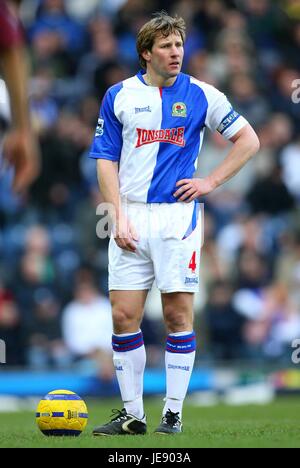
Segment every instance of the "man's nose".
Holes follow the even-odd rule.
[[[171,55],[174,56],[179,56],[179,51],[177,47],[178,46],[173,45],[175,46],[172,46],[171,51]]]

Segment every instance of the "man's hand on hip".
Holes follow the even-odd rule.
[[[213,191],[215,187],[210,179],[208,178],[200,178],[184,179],[180,180],[176,183],[176,187],[179,187],[173,195],[177,198],[178,197],[178,201],[190,202],[200,197],[208,194]]]

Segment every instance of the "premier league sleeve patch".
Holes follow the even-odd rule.
[[[231,109],[231,111],[225,116],[217,129],[217,131],[221,134],[222,134],[241,116],[235,110]]]
[[[100,118],[99,117],[96,129],[95,136],[98,137],[103,135],[104,127],[104,119]]]

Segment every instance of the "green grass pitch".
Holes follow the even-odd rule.
[[[120,407],[120,402],[115,400],[87,401],[89,416],[88,424],[84,432],[78,438],[58,437],[45,437],[36,427],[34,411],[7,413],[0,414],[0,447],[89,447],[112,448],[183,448],[218,447],[300,447],[300,397],[279,398],[267,406],[258,406],[254,405],[235,407],[220,405],[212,407],[199,407],[186,403],[184,413],[184,433],[170,436],[154,435],[153,431],[159,422],[162,405],[162,401],[157,399],[146,400],[145,407],[148,418],[148,434],[144,436],[121,436],[93,438],[91,434],[93,426],[108,421],[111,413],[110,409]]]

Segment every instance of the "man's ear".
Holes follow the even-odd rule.
[[[151,52],[148,50],[146,50],[142,52],[142,56],[146,62],[149,62],[151,58]]]

